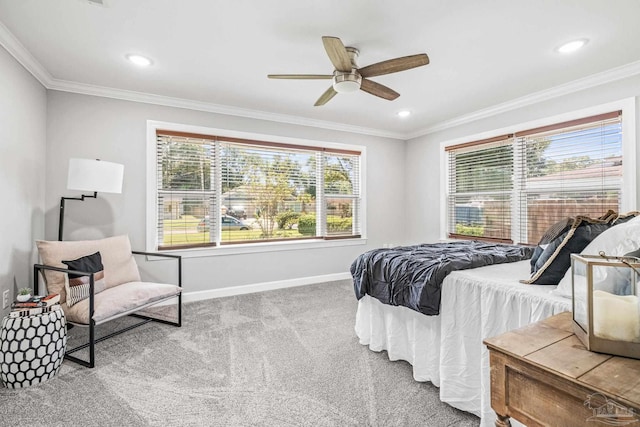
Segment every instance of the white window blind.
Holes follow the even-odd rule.
[[[221,141],[221,157],[222,211],[233,210],[243,210],[247,223],[253,226],[242,234],[231,228],[222,230],[221,239],[223,243],[256,240],[277,240],[295,238],[316,237],[315,231],[301,235],[298,225],[300,217],[315,216],[317,199],[315,195],[316,188],[315,151],[234,143]]]
[[[513,156],[512,135],[504,135],[495,138],[447,148],[449,160],[448,220],[450,237],[469,237],[511,241],[511,220],[513,177]]]
[[[622,177],[622,132],[620,111],[547,127],[516,133],[516,146],[520,152],[516,169],[521,171],[519,198],[521,216],[519,235],[520,241],[535,244],[549,227],[558,221],[569,216],[583,215],[595,218],[602,216],[609,209],[620,212]]]
[[[157,135],[157,234],[158,248],[212,246],[216,245],[215,238],[201,225],[201,220],[206,220],[214,210],[217,198],[217,182],[215,174],[216,152],[214,141],[200,138]]]
[[[448,147],[448,193],[447,216],[449,237],[493,239],[531,244],[536,244],[547,228],[564,217],[582,215],[599,218],[609,210],[620,211],[622,180],[622,141],[621,112],[613,112],[485,140]]]
[[[323,196],[326,215],[323,219],[320,233],[333,238],[352,235],[360,235],[360,159],[359,155],[332,153],[324,153],[324,163]]]
[[[169,249],[284,240],[347,238],[360,237],[360,153],[355,151],[212,136],[169,131],[157,131],[157,236],[159,249]]]

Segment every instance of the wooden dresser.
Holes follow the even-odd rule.
[[[510,426],[509,418],[513,418],[530,427],[539,426],[563,427],[568,426],[579,426],[604,427],[608,425],[640,427],[640,360],[607,355],[588,351],[573,333],[571,312],[566,312],[484,341],[490,352],[491,386],[491,404],[498,417],[495,426]]]

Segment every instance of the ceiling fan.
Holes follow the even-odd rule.
[[[420,54],[396,58],[380,62],[361,68],[356,63],[359,53],[358,49],[351,47],[346,47],[338,37],[323,36],[322,40],[326,51],[335,69],[333,74],[324,75],[320,74],[269,74],[267,78],[276,79],[333,79],[333,84],[317,100],[314,106],[324,105],[338,93],[354,92],[360,89],[370,94],[388,100],[395,100],[400,94],[385,86],[368,79],[368,78],[402,71],[429,64],[428,54]]]

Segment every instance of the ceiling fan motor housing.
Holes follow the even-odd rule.
[[[357,69],[357,59],[359,55],[358,49],[351,47],[345,47],[346,50],[349,56],[352,68],[350,72],[336,70],[334,71],[333,86],[334,90],[339,93],[345,93],[354,92],[360,89],[362,78]]]

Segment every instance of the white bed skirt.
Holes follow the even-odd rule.
[[[571,309],[569,300],[551,293],[555,286],[520,285],[517,280],[528,276],[528,261],[516,263],[496,265],[477,269],[454,272],[445,279],[442,289],[441,312],[440,316],[427,316],[404,307],[386,305],[367,295],[358,302],[355,330],[361,344],[366,345],[373,351],[387,350],[390,360],[405,360],[413,366],[413,376],[418,381],[430,381],[440,388],[440,399],[454,407],[481,416],[481,426],[494,426],[495,415],[490,406],[490,381],[488,352],[482,340]]]
[[[430,381],[436,386],[440,386],[439,366],[440,352],[440,316],[426,316],[405,307],[385,305],[376,299],[366,295],[359,301],[356,319],[356,332],[361,344],[368,345],[371,350],[376,351],[386,350],[391,361],[404,360],[413,365],[413,376],[415,380],[423,382]]]

